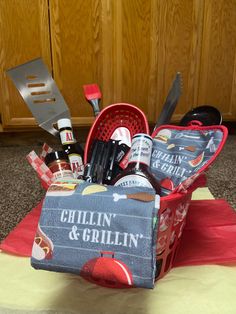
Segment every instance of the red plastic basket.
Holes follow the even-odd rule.
[[[179,244],[184,226],[186,221],[186,217],[191,199],[192,192],[188,191],[190,192],[183,194],[181,193],[177,193],[163,197],[161,197],[160,207],[159,214],[159,227],[157,235],[156,260],[156,280],[163,278],[165,274],[169,272],[172,267],[174,259],[176,255]]]
[[[184,226],[186,221],[186,217],[192,194],[194,187],[185,193],[175,193],[161,198],[160,202],[159,219],[159,228],[157,234],[157,242],[156,259],[157,263],[156,272],[156,280],[162,278],[172,267],[173,263],[179,244]],[[124,103],[119,103],[108,106],[99,113],[89,133],[85,147],[84,160],[87,164],[88,153],[94,139],[109,140],[115,129],[119,127],[126,127],[130,131],[131,137],[136,134],[141,132],[149,134],[149,128],[147,120],[143,112],[135,106]]]
[[[205,173],[202,173],[192,184],[185,193],[174,193],[167,196],[161,197],[160,202],[160,207],[158,215],[159,217],[159,226],[157,234],[156,259],[156,280],[160,279],[170,271],[173,265],[174,260],[181,240],[182,233],[184,228],[189,207],[193,191],[200,187],[205,187],[207,182]]]
[[[121,127],[125,127],[129,130],[131,137],[138,133],[144,133],[149,134],[149,129],[148,122],[144,113],[140,109],[133,105],[125,103],[116,103],[118,104],[113,104],[103,109],[97,117],[92,126],[88,135],[87,140],[85,145],[84,158],[84,162],[86,165],[90,147],[94,139],[97,139],[106,141],[110,139],[113,133],[117,128]]]

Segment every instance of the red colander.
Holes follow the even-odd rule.
[[[130,134],[131,139],[136,133],[144,133],[149,134],[149,129],[148,122],[144,113],[140,109],[133,105],[125,103],[116,103],[118,104],[113,104],[103,109],[97,117],[92,126],[90,130],[86,141],[84,155],[84,162],[86,165],[89,152],[94,139],[105,141],[109,140],[116,129],[123,127],[128,129]]]

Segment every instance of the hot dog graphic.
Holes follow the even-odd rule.
[[[36,234],[33,245],[32,252],[32,257],[38,260],[48,259],[52,259],[53,255],[53,249],[54,247],[52,242],[47,236],[41,229],[39,225],[38,226]]]

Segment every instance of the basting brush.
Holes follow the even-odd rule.
[[[85,85],[83,86],[84,94],[86,99],[92,107],[94,112],[94,115],[97,116],[100,112],[99,103],[102,97],[101,92],[98,85],[96,84],[88,84],[90,85]]]

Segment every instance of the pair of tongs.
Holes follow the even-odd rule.
[[[116,160],[119,142],[114,140],[104,141],[95,139],[92,146],[90,155],[88,162],[85,167],[84,178],[85,181],[90,182],[102,184],[103,183],[110,184],[116,172],[117,165]]]

